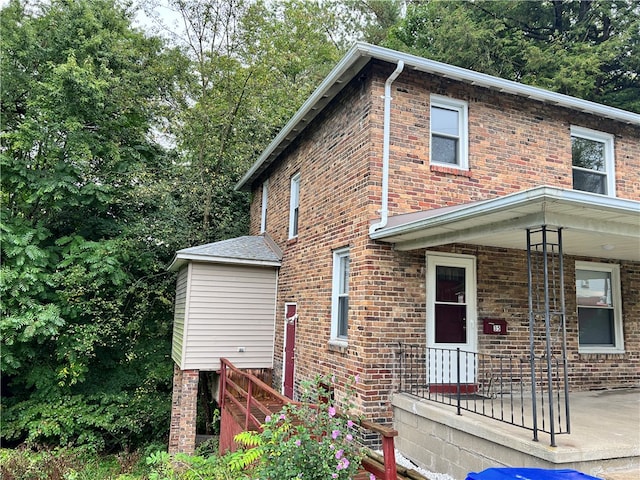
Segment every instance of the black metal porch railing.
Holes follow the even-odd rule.
[[[454,349],[429,348],[417,345],[399,344],[399,392],[411,394],[424,399],[456,407],[458,415],[464,411],[471,412],[532,431],[534,440],[538,440],[537,432],[546,432],[552,436],[551,445],[555,445],[554,434],[570,433],[567,397],[564,390],[566,375],[564,362],[554,358],[547,361],[546,356],[536,357],[532,363],[529,356],[485,354]]]

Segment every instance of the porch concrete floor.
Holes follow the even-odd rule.
[[[571,392],[570,399],[571,434],[556,434],[556,447],[550,447],[550,435],[542,432],[538,433],[538,441],[534,443],[531,431],[469,412],[463,411],[461,416],[456,415],[455,407],[422,400],[421,404],[428,404],[429,411],[434,408],[449,417],[444,423],[454,428],[470,432],[500,444],[508,445],[521,450],[525,449],[534,456],[550,461],[562,468],[562,463],[604,461],[608,459],[627,459],[629,468],[614,472],[603,472],[598,476],[611,480],[640,480],[640,388],[578,392]]]

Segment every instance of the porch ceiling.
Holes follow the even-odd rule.
[[[387,226],[370,234],[373,239],[394,244],[396,250],[411,250],[455,243],[466,243],[505,248],[526,249],[526,228],[540,226],[563,227],[563,253],[570,255],[640,261],[640,202],[571,190],[543,186],[502,197],[460,205],[390,217]]]

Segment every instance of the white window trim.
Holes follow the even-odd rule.
[[[263,182],[262,186],[261,209],[261,220],[260,233],[264,233],[266,231],[267,219],[267,211],[268,193],[268,189],[269,181],[268,179]]]
[[[287,325],[289,321],[287,317],[288,306],[294,305],[296,310],[294,317],[296,317],[294,321],[297,321],[297,302],[285,302],[284,310],[283,314],[284,320],[284,324],[283,328],[284,336],[282,350],[282,375],[281,388],[280,392],[284,395],[285,387],[286,357],[287,330]],[[295,385],[296,371],[295,354],[294,356],[294,396],[295,394]]]
[[[431,319],[435,319],[435,301],[434,294],[436,286],[436,267],[441,266],[467,268],[469,275],[466,279],[465,289],[466,303],[469,307],[467,311],[467,344],[470,351],[476,352],[478,347],[477,330],[477,258],[472,255],[426,251],[426,278],[427,314]],[[427,345],[433,347],[441,347],[447,344],[439,344],[435,343],[435,325],[434,321],[427,321]]]
[[[430,164],[463,170],[469,170],[468,151],[468,106],[467,102],[443,96],[432,94],[430,98],[430,108],[435,107],[443,108],[451,110],[455,110],[459,113],[458,117],[459,123],[458,127],[459,129],[459,153],[459,164],[453,164],[434,161],[432,155],[433,150],[431,147],[432,130],[431,115],[430,113],[430,130],[429,135],[430,149]]]
[[[339,336],[338,331],[339,311],[340,283],[342,276],[342,259],[346,257],[350,262],[350,249],[347,247],[339,249],[333,251],[333,263],[332,286],[331,328],[330,344],[338,346],[345,347],[348,345],[347,337]],[[349,289],[347,286],[347,297],[349,297]],[[351,276],[351,271],[348,275]]]
[[[300,179],[301,177],[299,172],[291,177],[290,196],[289,223],[289,239],[295,238],[298,236],[298,232],[294,233],[295,227],[299,228],[299,215]],[[298,225],[296,225],[296,220],[294,212],[297,207],[298,209],[298,220],[297,218]]]
[[[604,143],[605,167],[605,172],[596,172],[599,173],[604,173],[606,177],[606,187],[607,191],[605,195],[615,197],[616,193],[615,168],[614,135],[607,133],[586,128],[573,125],[571,127],[571,137],[577,137]],[[576,168],[585,171],[593,171],[588,169],[584,169],[572,166],[572,170]]]
[[[615,346],[581,346],[578,332],[578,353],[601,353],[603,354],[620,353],[625,353],[624,347],[623,325],[621,295],[620,272],[620,266],[617,264],[611,264],[581,261],[576,261],[575,266],[576,271],[581,270],[587,270],[607,272],[611,274],[612,288],[612,295],[614,318]],[[578,318],[578,308],[576,304],[576,318]]]

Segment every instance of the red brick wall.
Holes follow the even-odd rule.
[[[199,377],[199,370],[182,370],[176,365],[174,365],[172,404],[169,444],[169,454],[180,453],[194,454],[195,449],[196,429],[197,397]]]
[[[275,385],[281,385],[284,302],[297,302],[299,317],[296,348],[296,379],[310,379],[316,374],[334,374],[340,384],[359,373],[355,400],[366,415],[390,421],[389,392],[393,389],[396,342],[425,342],[425,251],[395,252],[390,245],[372,242],[368,235],[369,223],[378,219],[381,198],[382,128],[384,81],[394,68],[385,64],[379,73],[369,67],[356,78],[282,155],[281,161],[269,169],[268,232],[284,251],[279,283],[275,354]],[[571,189],[571,153],[570,128],[572,124],[615,134],[617,193],[620,198],[640,199],[640,128],[407,70],[394,82],[391,121],[390,182],[389,208],[393,215],[500,196],[544,184]],[[526,253],[457,245],[447,249],[478,256],[478,317],[508,318],[510,333],[504,339],[478,337],[480,348],[495,351],[528,342]],[[572,384],[579,388],[640,384],[638,364],[640,319],[639,265],[622,263],[626,354],[608,357],[577,355],[575,305],[571,303],[572,259],[567,259],[567,304],[571,362],[581,364],[572,368]],[[469,101],[469,171],[462,175],[429,166],[429,92]],[[351,250],[349,348],[342,352],[329,346],[331,306],[332,250],[348,245]],[[300,226],[297,240],[287,240],[290,177],[301,172]],[[259,233],[262,177],[256,182],[251,209],[251,233]]]

